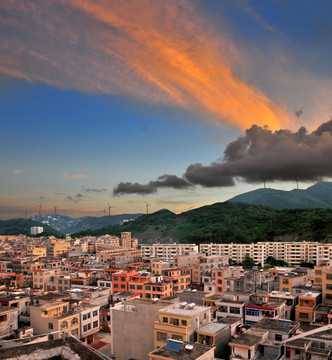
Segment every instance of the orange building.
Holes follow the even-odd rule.
[[[299,296],[299,302],[295,309],[295,321],[298,321],[310,323],[313,321],[314,316],[314,308],[320,303],[321,299],[321,293],[319,292],[307,292]]]
[[[135,276],[139,274],[134,270],[130,270],[124,269],[113,273],[112,276],[112,293],[114,294],[120,292],[129,290],[129,283],[131,279],[131,277],[135,275]]]
[[[145,284],[150,282],[150,274],[148,273],[144,273],[140,274],[132,276],[129,282],[129,290],[132,291],[139,293],[141,298],[144,298],[145,288]]]
[[[190,282],[190,275],[186,274],[181,275],[181,269],[168,269],[162,271],[163,275],[163,279],[167,282],[172,282],[173,286],[173,296],[176,292],[180,292],[188,288],[189,288]]]
[[[155,283],[149,282],[151,283],[146,283],[144,286],[144,298],[149,299],[158,298],[160,299],[174,295],[173,294],[173,285],[171,282],[161,281],[162,282]]]

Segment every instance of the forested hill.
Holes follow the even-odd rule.
[[[132,236],[143,240],[154,239],[167,241],[171,239],[182,242],[193,242],[197,243],[208,242],[222,242],[226,243],[233,242],[247,243],[259,241],[270,241],[281,236],[296,240],[325,241],[332,236],[332,209],[294,209],[278,210],[269,208],[265,206],[240,203],[225,202],[202,207],[177,215],[167,210],[162,210],[149,215],[144,215],[132,222],[119,226],[111,226],[96,230],[77,233],[73,236],[112,234],[119,235],[123,231],[132,231]]]

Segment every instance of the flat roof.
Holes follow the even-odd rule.
[[[215,348],[207,345],[196,344],[198,343],[196,343],[182,342],[183,345],[181,347],[179,351],[176,351],[165,348],[165,346],[157,349],[149,353],[151,354],[148,355],[152,355],[178,360],[183,359],[187,360],[196,359],[200,357],[212,349],[214,349]],[[193,347],[192,350],[186,350],[185,347],[186,345],[190,345]]]
[[[235,345],[239,345],[248,347],[252,347],[253,346],[257,343],[262,340],[263,335],[267,332],[265,330],[264,332],[254,331],[248,330],[248,331],[244,333],[237,338],[234,339],[229,342],[229,345],[233,344]]]
[[[172,314],[187,315],[191,316],[202,312],[208,310],[210,310],[210,307],[204,306],[200,306],[194,305],[196,306],[191,309],[185,308],[181,308],[178,303],[174,306],[170,307],[160,310],[161,312],[166,313]]]
[[[229,327],[229,324],[223,323],[214,323],[212,322],[198,329],[197,332],[201,332],[212,333],[214,334],[227,327]]]

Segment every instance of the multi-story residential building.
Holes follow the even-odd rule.
[[[169,338],[182,341],[188,341],[195,342],[197,339],[197,329],[211,323],[210,307],[198,306],[194,304],[181,303],[170,307],[168,307],[159,311],[159,319],[154,323],[155,347],[156,348],[166,345],[168,337]]]
[[[229,296],[226,295],[215,302],[216,306],[217,307],[215,316],[218,320],[221,318],[227,317],[227,316],[240,318],[244,318],[244,306],[246,302],[242,300],[239,299],[237,295]]]
[[[131,232],[121,232],[121,246],[127,248],[131,248],[132,246],[131,236]]]
[[[81,337],[80,328],[80,312],[78,311],[68,310],[70,309],[69,302],[63,301],[55,301],[51,302],[47,302],[43,304],[30,305],[30,322],[35,334],[43,334],[50,333],[56,331],[64,330],[76,337],[79,338]],[[54,337],[55,338],[61,337],[57,333]]]
[[[139,274],[134,270],[130,270],[124,269],[113,273],[112,276],[112,294],[116,294],[115,293],[124,291],[129,290],[129,283],[131,279],[132,276],[136,276]]]
[[[296,306],[295,313],[295,321],[298,321],[310,323],[313,321],[314,308],[321,302],[321,294],[322,293],[318,292],[307,291],[299,296],[298,301],[298,305]]]
[[[164,270],[169,268],[170,267],[170,263],[167,261],[151,261],[151,271],[152,275],[159,276],[157,275],[162,275],[163,271]]]
[[[167,261],[173,261],[173,257],[179,255],[183,255],[188,254],[192,252],[198,252],[198,246],[194,244],[154,244],[152,245],[142,245],[141,248],[142,253],[142,257],[155,257],[162,258]]]
[[[145,295],[145,284],[150,283],[151,277],[149,273],[145,272],[135,275],[131,276],[129,282],[129,290],[135,292],[139,293],[141,298],[145,298],[144,293]]]
[[[81,340],[89,344],[94,341],[94,334],[100,330],[100,321],[99,317],[100,317],[99,313],[100,307],[99,305],[93,305],[83,304],[80,313],[80,334]]]
[[[291,292],[293,291],[293,287],[301,285],[305,285],[307,282],[307,274],[300,273],[294,272],[287,272],[283,274],[280,274],[279,279],[279,290],[285,292]]]
[[[284,318],[290,320],[295,320],[295,308],[298,302],[298,296],[295,294],[289,292],[277,291],[271,291],[273,292],[269,293],[269,297],[270,301],[283,302],[285,302],[285,311]]]
[[[173,283],[169,281],[161,280],[156,281],[147,283],[144,284],[144,292],[143,297],[147,299],[161,299],[166,298],[173,295],[174,294],[173,289]]]
[[[69,252],[70,248],[70,242],[65,240],[59,239],[52,239],[48,244],[48,256],[51,257],[55,258],[58,257],[63,256]]]
[[[182,291],[188,288],[190,284],[190,275],[182,275],[181,270],[179,269],[167,269],[162,271],[163,275],[163,279],[167,282],[171,282],[173,285],[173,293],[180,291]]]
[[[25,263],[21,265],[22,270],[22,274],[25,275],[31,275],[33,274],[33,270],[38,270],[46,268],[46,264],[38,261],[39,262],[31,262]]]
[[[250,301],[244,305],[245,309],[245,325],[252,325],[264,318],[279,319],[284,318],[285,306],[285,302],[280,302],[270,301],[268,294],[262,294],[256,293],[250,295]]]
[[[330,265],[329,261],[320,261],[314,268],[314,285],[322,286],[323,280],[323,271],[324,271],[328,270]]]
[[[5,306],[0,306],[0,338],[11,335],[14,331],[18,329],[18,309]]]
[[[6,295],[0,296],[0,306],[4,306],[17,309],[18,315],[19,316],[22,314],[27,314],[29,311],[29,306],[30,298],[24,294],[20,295],[16,294],[14,295]]]
[[[173,265],[175,268],[179,268],[192,267],[193,264],[198,262],[199,257],[202,257],[202,254],[195,252],[189,252],[188,254],[184,255],[174,255],[173,258]]]
[[[47,248],[45,247],[32,246],[28,246],[27,249],[27,254],[28,256],[45,257],[47,256]]]
[[[247,254],[257,262],[264,266],[267,257],[271,256],[279,260],[283,260],[290,264],[299,265],[302,261],[318,263],[318,261],[323,260],[327,261],[332,260],[332,244],[321,244],[317,242],[257,242],[259,243],[245,244],[200,244],[200,252],[209,255],[223,255],[233,259],[239,262],[242,262]]]
[[[112,328],[111,337],[112,351],[119,360],[126,360],[132,358],[139,360],[146,360],[149,354],[154,348],[154,323],[159,317],[159,310],[164,309],[168,306],[174,306],[171,302],[161,300],[137,299],[129,300],[120,305],[117,305],[111,308],[111,323]]]
[[[133,260],[131,261],[137,261],[141,260],[141,250],[129,248],[124,248],[120,247],[118,248],[114,248],[106,250],[98,251],[96,253],[98,259],[98,263],[108,264],[111,268],[112,267],[116,265],[116,256],[120,256],[127,255]]]
[[[213,270],[215,281],[215,293],[220,295],[229,290],[227,286],[227,279],[231,277],[240,277],[241,275],[242,267],[238,266],[225,266],[224,268]]]
[[[322,270],[322,285],[321,283],[322,291],[322,302],[328,304],[332,304],[332,267],[327,267],[329,268],[325,268],[325,270]]]
[[[41,289],[45,291],[47,291],[47,284],[53,281],[51,281],[52,276],[56,275],[59,270],[57,269],[38,269],[40,270],[35,269],[34,271],[33,269],[33,287],[37,289]]]
[[[225,265],[228,265],[228,258],[224,256],[219,256],[213,255],[215,256],[208,256],[200,257],[198,262],[197,263],[193,263],[192,268],[192,282],[195,284],[203,284],[202,277],[205,277],[205,281],[209,283],[209,277],[211,281],[211,279],[213,270],[217,269],[221,269],[225,267]]]

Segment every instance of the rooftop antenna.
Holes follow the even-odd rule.
[[[41,215],[42,205],[42,201],[39,206],[39,217]]]
[[[25,220],[27,220],[27,210],[25,210]]]
[[[56,213],[58,206],[53,206],[54,208],[54,213],[56,216],[57,212]]]
[[[146,207],[146,214],[149,214],[149,208],[150,204],[147,204],[145,201]]]

